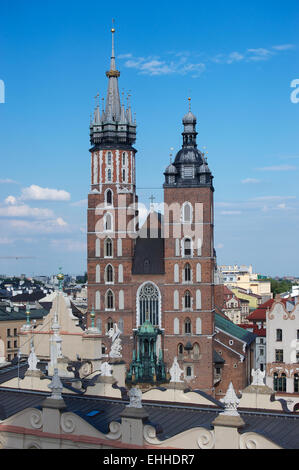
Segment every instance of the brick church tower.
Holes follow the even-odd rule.
[[[150,365],[144,377],[145,382],[155,383],[162,369],[161,381],[171,367],[175,356],[184,373],[184,377],[191,387],[213,394],[214,373],[213,348],[214,322],[214,283],[215,255],[213,243],[213,179],[204,154],[197,147],[196,117],[190,111],[183,118],[183,146],[165,172],[164,195],[164,215],[151,210],[144,225],[139,230],[138,217],[138,198],[136,194],[135,171],[135,154],[136,124],[133,120],[130,105],[126,109],[120,102],[118,83],[120,72],[116,69],[114,51],[114,29],[112,29],[112,53],[110,69],[106,74],[108,78],[108,89],[105,108],[101,112],[97,103],[90,126],[91,154],[91,188],[88,199],[88,312],[94,309],[96,325],[102,335],[103,353],[109,352],[111,342],[106,333],[116,323],[121,333],[123,359],[131,373],[130,380],[134,381],[136,367],[141,360]]]
[[[168,363],[175,354],[191,385],[198,386],[203,390],[211,393],[213,386],[214,369],[213,362],[214,304],[214,280],[215,258],[213,239],[214,226],[213,217],[213,177],[209,169],[204,153],[197,149],[196,136],[196,117],[189,111],[183,118],[183,144],[176,156],[174,162],[169,165],[165,171],[164,198],[165,282],[164,293],[167,305],[164,313],[166,336],[165,344],[168,349],[165,359]]]

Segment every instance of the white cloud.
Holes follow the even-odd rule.
[[[0,244],[10,244],[14,243],[14,239],[13,239],[6,237],[0,237]]]
[[[25,204],[19,205],[10,205],[6,207],[0,207],[0,217],[13,218],[17,217],[24,218],[30,218],[45,219],[54,217],[53,211],[48,209],[33,208]]]
[[[244,55],[237,52],[233,52],[231,53],[230,53],[226,62],[228,64],[230,64],[234,62],[238,62],[244,59],[245,56]]]
[[[241,181],[243,185],[244,184],[256,184],[261,182],[261,181],[255,178],[247,178]]]
[[[262,197],[257,197],[250,199],[253,201],[272,201],[285,200],[296,199],[296,196],[260,196]]]
[[[190,74],[194,78],[198,77],[205,69],[205,64],[202,63],[190,62],[187,56],[188,54],[181,53],[179,54],[173,54],[174,56],[173,60],[167,61],[157,56],[141,57],[135,57],[131,54],[123,54],[122,57],[127,59],[124,65],[128,68],[136,68],[140,73],[152,76],[156,76],[174,74],[185,75]]]
[[[257,170],[264,171],[288,171],[297,170],[297,167],[290,165],[273,165],[275,166],[271,166],[265,167],[257,168]]]
[[[232,210],[233,211],[221,211],[220,214],[223,215],[239,215],[243,212],[240,211],[237,211],[236,209],[236,211]]]
[[[246,50],[250,53],[250,57],[249,55],[248,60],[255,61],[267,60],[269,58],[273,55],[273,52],[268,49],[262,48],[258,48],[254,49],[250,49]]]
[[[87,246],[86,242],[84,242],[72,239],[54,239],[50,241],[51,247],[57,249],[60,251],[75,252],[86,251]]]
[[[13,229],[14,233],[22,233],[20,234],[29,233],[35,235],[40,234],[63,233],[70,231],[70,228],[66,222],[61,218],[59,217],[55,219],[45,220],[32,220],[32,221],[21,219],[13,219],[9,221],[8,228]]]
[[[224,248],[224,244],[220,243],[216,245],[216,249],[220,249]]]
[[[5,200],[5,203],[9,205],[16,205],[17,203],[17,199],[13,196],[12,195],[8,196]]]
[[[87,199],[83,199],[78,201],[77,201],[70,204],[71,206],[78,207],[82,207],[87,206],[88,201]]]
[[[24,188],[22,190],[21,200],[31,200],[66,201],[70,200],[70,193],[64,190],[51,189],[47,188],[43,188],[37,185],[31,185],[30,187]]]
[[[279,51],[283,51],[293,49],[295,46],[292,44],[285,44],[281,45],[273,46],[273,49]]]
[[[11,179],[7,178],[5,179],[0,179],[0,184],[17,184],[17,182]]]

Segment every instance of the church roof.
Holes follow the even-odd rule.
[[[241,340],[249,345],[250,344],[254,341],[256,336],[252,333],[245,330],[232,322],[227,318],[215,312],[215,326],[220,329],[234,337]]]
[[[151,211],[139,232],[139,236],[136,240],[133,261],[132,274],[164,274],[165,271],[164,266],[164,248],[163,229],[163,218],[162,214],[154,211]]]
[[[149,416],[149,422],[156,427],[158,438],[163,441],[190,429],[201,427],[211,430],[213,426],[213,421],[223,409],[222,405],[216,401],[210,406],[178,404],[163,402],[155,403],[143,401],[143,405]],[[242,433],[254,432],[262,435],[283,448],[290,449],[299,449],[299,416],[293,413],[261,410],[242,410],[238,408],[239,413],[246,425],[238,431]],[[119,420],[124,407],[128,404],[128,400],[112,399],[101,397],[68,394],[64,393],[63,398],[66,405],[64,412],[73,412],[79,416],[96,429],[106,435],[109,431],[110,422]],[[27,408],[32,407],[40,409],[43,401],[51,393],[0,388],[0,396],[1,410],[0,419],[5,419]]]

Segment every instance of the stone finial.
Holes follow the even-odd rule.
[[[129,405],[126,406],[129,408],[142,408],[142,393],[140,389],[135,387],[133,389],[132,387],[128,393],[130,400],[130,401]]]
[[[229,386],[226,393],[225,397],[220,400],[225,406],[225,411],[219,414],[222,414],[220,415],[233,416],[239,416],[239,414],[237,410],[237,408],[240,402],[234,390],[232,382],[230,382]]]
[[[182,382],[184,381],[180,379],[181,374],[184,372],[180,367],[177,360],[177,357],[175,357],[173,362],[172,366],[169,371],[171,377],[170,382]]]
[[[265,376],[265,371],[261,371],[260,369],[255,369],[257,370],[252,369],[251,374],[251,375],[253,379],[251,385],[264,386],[265,386],[264,380]]]
[[[61,393],[63,389],[63,386],[59,377],[57,368],[55,368],[54,371],[54,375],[53,375],[51,383],[47,386],[52,390],[51,399],[62,400],[62,396]]]
[[[106,377],[111,377],[112,375],[112,369],[111,365],[107,362],[103,362],[100,367],[101,375],[101,376]]]

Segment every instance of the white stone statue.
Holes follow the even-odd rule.
[[[54,375],[53,375],[51,383],[47,386],[52,390],[51,398],[61,400],[62,398],[61,391],[62,393],[63,387],[63,386],[59,377],[57,368],[55,368],[54,371]]]
[[[257,370],[252,369],[251,374],[251,375],[253,379],[251,385],[265,386],[264,379],[265,375],[265,371],[261,371],[260,369],[255,369]]]
[[[34,371],[38,370],[36,366],[39,361],[35,353],[34,346],[33,344],[32,344],[30,353],[28,357],[28,362],[29,366],[28,370]]]
[[[182,382],[184,381],[180,379],[181,376],[184,372],[180,367],[177,360],[177,357],[175,357],[173,362],[172,366],[169,371],[171,377],[170,382]]]
[[[121,340],[119,337],[121,333],[116,323],[114,323],[113,328],[110,329],[107,334],[109,338],[111,338],[112,341],[110,353],[109,352],[109,357],[114,358],[121,358],[122,356],[121,350],[122,352]]]
[[[103,362],[100,367],[101,376],[107,377],[111,377],[112,375],[112,369],[111,365],[107,362]]]
[[[224,398],[223,397],[220,401],[224,403],[225,407],[225,411],[219,414],[223,415],[234,416],[239,416],[239,414],[237,410],[238,404],[239,406],[240,401],[236,395],[235,391],[234,390],[232,382],[230,382],[228,389]]]
[[[135,387],[133,389],[132,387],[128,393],[130,400],[129,406],[128,404],[127,407],[138,408],[142,408],[142,393],[140,389]]]

